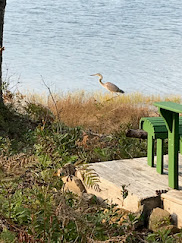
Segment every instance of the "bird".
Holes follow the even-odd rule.
[[[126,93],[114,84],[110,82],[103,83],[102,81],[103,77],[100,73],[95,73],[97,74],[93,74],[89,76],[97,76],[99,77],[99,81],[102,86],[108,90],[113,93]]]

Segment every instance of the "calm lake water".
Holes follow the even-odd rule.
[[[8,76],[12,83],[21,82],[20,88],[24,90],[28,89],[37,92],[46,90],[41,80],[41,76],[50,87],[54,90],[62,92],[72,91],[82,89],[89,91],[94,91],[99,90],[104,92],[104,88],[99,85],[97,77],[91,77],[88,75],[99,72],[104,76],[104,81],[113,82],[127,93],[139,91],[145,94],[182,94],[182,1],[176,0],[71,0],[8,0],[6,10],[5,18],[4,41],[5,50],[3,55],[4,61],[4,78],[8,68]]]

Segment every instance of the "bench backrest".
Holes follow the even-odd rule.
[[[168,133],[167,128],[165,124],[164,119],[161,117],[144,117],[140,119],[140,129],[141,129],[149,133],[155,138],[153,139],[162,138],[164,139],[168,137]],[[182,117],[179,117],[179,135],[182,135]]]

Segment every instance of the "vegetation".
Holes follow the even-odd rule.
[[[28,102],[33,103],[38,103],[43,105],[47,107],[52,111],[54,115],[58,116],[61,121],[68,126],[71,127],[81,126],[85,130],[90,129],[94,132],[102,134],[112,134],[130,126],[134,129],[138,128],[140,117],[150,115],[157,116],[157,108],[155,111],[153,105],[154,101],[170,100],[179,103],[182,97],[176,96],[165,97],[155,96],[145,96],[139,93],[135,93],[116,96],[112,96],[110,93],[104,95],[100,93],[86,93],[84,91],[67,94],[54,95],[54,100],[49,96],[45,100],[45,95],[28,95]],[[122,126],[122,129],[119,128]]]
[[[13,94],[5,89],[4,94],[5,105],[0,106],[0,242],[109,242],[153,242],[163,242],[171,239],[170,232],[151,234],[145,229],[135,230],[135,225],[138,219],[135,215],[129,213],[123,220],[123,214],[118,212],[115,206],[99,202],[96,198],[89,203],[76,195],[64,191],[64,184],[59,172],[62,167],[68,164],[73,164],[78,170],[82,170],[87,186],[94,186],[98,180],[97,176],[89,167],[89,163],[116,159],[137,157],[146,155],[146,141],[136,139],[126,138],[125,133],[129,128],[137,128],[140,117],[146,115],[155,114],[150,108],[151,99],[137,94],[113,98],[98,95],[86,97],[84,93],[59,97],[51,94],[46,101],[38,97],[33,96],[25,97],[19,93]],[[176,243],[180,235],[176,235]]]

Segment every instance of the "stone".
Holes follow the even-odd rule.
[[[78,195],[79,196],[83,195],[82,194],[87,192],[85,187],[80,179],[75,176],[70,177],[68,176],[62,178],[64,185],[63,189],[66,191],[68,191],[73,192],[73,193]]]
[[[157,232],[159,230],[163,229],[168,226],[171,225],[171,217],[170,213],[163,209],[159,208],[154,208],[152,211],[152,212],[149,218],[149,230],[154,231],[152,232]]]

